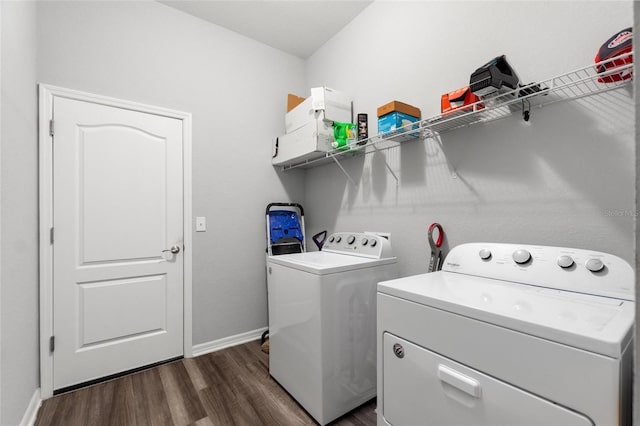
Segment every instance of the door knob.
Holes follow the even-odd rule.
[[[179,245],[175,245],[168,249],[162,250],[162,252],[166,252],[170,251],[171,253],[176,254],[180,252],[180,248]]]

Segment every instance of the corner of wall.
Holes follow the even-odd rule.
[[[3,51],[2,46],[3,42],[2,25],[2,20],[3,2],[0,2],[0,93],[2,93],[2,81],[3,77],[2,62],[2,53]],[[2,286],[2,261],[1,263],[2,256],[1,245],[0,247],[0,344],[2,341],[2,296],[1,292]],[[0,198],[0,241],[2,234],[2,204]],[[2,185],[2,171],[1,167],[2,151],[0,144],[0,189]],[[0,421],[2,418],[2,388],[0,385]],[[0,350],[0,383],[2,383],[2,356]],[[2,116],[0,113],[0,140],[1,142],[2,128]],[[2,106],[0,97],[0,112]]]
[[[17,424],[24,418],[25,412],[34,400],[34,389],[39,402],[38,308],[37,191],[37,111],[35,89],[37,70],[37,2],[0,2],[0,121],[0,224],[2,235],[0,242],[0,343],[2,350],[0,361],[0,424]]]
[[[635,344],[634,377],[633,408],[633,414],[634,424],[637,424],[640,419],[640,370],[638,367],[638,363],[640,347],[640,336],[638,332],[638,327],[636,326],[634,332]],[[640,235],[637,214],[634,218],[635,247],[636,295],[640,294],[640,278],[638,271],[640,268]],[[633,90],[635,102],[635,140],[638,141],[640,136],[639,126],[640,118],[640,103],[638,99],[638,82],[636,77],[633,82]],[[640,175],[640,152],[636,143],[635,148],[636,188],[636,201],[635,199],[636,212],[640,211],[640,182],[638,178]],[[637,31],[640,29],[640,7],[635,0],[633,5],[634,21],[634,45],[638,46],[640,42],[640,36]],[[640,304],[636,304],[636,318],[640,317]],[[635,71],[637,77],[637,65],[634,65]]]

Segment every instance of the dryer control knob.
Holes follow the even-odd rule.
[[[368,243],[369,242],[367,238],[363,238],[361,241],[361,244],[364,246],[366,246]]]
[[[574,261],[570,256],[566,255],[562,255],[558,257],[557,262],[558,266],[562,268],[567,268],[571,267],[574,263]]]
[[[592,272],[597,272],[601,271],[604,267],[604,264],[600,259],[596,258],[592,258],[587,261],[585,265],[588,270]]]
[[[341,236],[337,236],[336,239],[336,243],[340,243],[342,239]]]
[[[488,249],[482,249],[479,251],[479,255],[482,260],[487,260],[491,258],[492,254],[490,250]]]
[[[377,245],[377,241],[376,239],[372,239],[370,242],[370,246],[373,247],[375,247]]]
[[[332,242],[334,242],[335,238],[334,236],[331,236],[329,239],[330,244]]]
[[[352,244],[355,242],[355,236],[352,235],[348,237],[347,243],[351,245]]]
[[[524,264],[528,262],[531,258],[531,253],[524,249],[519,249],[515,251],[514,251],[512,255],[513,260],[518,264]]]

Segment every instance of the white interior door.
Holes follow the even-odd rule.
[[[182,355],[183,351],[183,157],[182,120],[63,97],[53,97],[54,134],[53,139],[53,328],[55,340],[53,355],[53,389],[59,389]]]

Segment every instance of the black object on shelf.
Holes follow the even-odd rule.
[[[548,92],[549,88],[540,84],[534,84],[532,83],[521,87],[518,93],[518,98],[523,97],[535,94],[539,94],[546,95]],[[543,91],[545,93],[539,93]]]
[[[510,89],[517,89],[519,80],[515,72],[506,60],[505,55],[503,55],[495,58],[472,73],[470,77],[470,90],[475,94],[482,97],[490,95],[505,88]]]
[[[366,113],[359,113],[357,116],[357,125],[358,123],[357,136],[358,144],[361,145],[366,144],[366,139],[368,139],[368,117]]]

